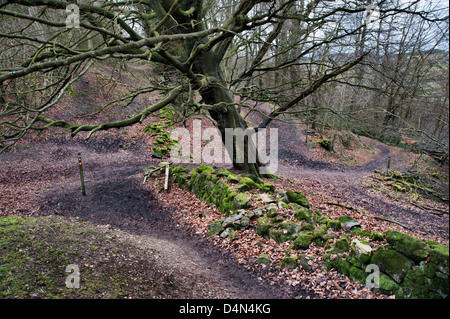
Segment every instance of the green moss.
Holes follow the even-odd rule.
[[[353,265],[351,265],[348,269],[348,274],[352,279],[361,283],[365,283],[365,280],[367,276],[365,272],[360,268]]]
[[[319,239],[317,238],[323,239],[328,229],[328,226],[324,224],[319,226],[314,229],[313,234],[314,239]]]
[[[306,223],[306,224],[301,226],[300,231],[301,229],[301,232],[309,231],[313,231],[315,227],[311,224],[310,223]]]
[[[276,227],[278,227],[287,231],[288,236],[289,234],[290,239],[292,239],[296,237],[303,231],[302,227],[303,226],[298,223],[290,221],[285,221],[287,222],[283,222]]]
[[[329,225],[327,226],[335,231],[338,231],[342,229],[342,225],[340,221],[338,220],[330,220],[327,225]]]
[[[402,289],[393,279],[386,275],[382,273],[381,273],[379,277],[379,287],[374,289],[375,292],[378,292],[382,294],[389,295],[400,295],[404,294]]]
[[[405,277],[408,270],[410,270],[414,264],[414,262],[393,249],[389,248],[387,249],[379,249],[374,253],[372,258],[371,263],[378,265],[381,271],[385,273],[395,280],[397,283],[401,283]]]
[[[219,220],[215,221],[209,225],[208,226],[209,231],[207,232],[208,236],[213,237],[211,236],[219,235],[225,230],[223,226],[222,225],[223,220]]]
[[[212,167],[205,165],[201,165],[199,166],[194,170],[199,173],[205,173],[203,172],[210,173],[215,173],[215,171]]]
[[[315,223],[317,223],[318,222],[321,217],[322,219],[322,215],[320,211],[319,211],[316,210],[311,212],[311,221]]]
[[[384,236],[381,234],[377,232],[372,232],[370,236],[368,237],[373,241],[384,241]]]
[[[328,151],[332,151],[332,144],[330,140],[328,139],[322,139],[318,144],[323,148]]]
[[[278,243],[282,243],[287,241],[290,240],[291,237],[290,236],[286,230],[283,230],[271,228],[269,231],[269,238],[274,240]]]
[[[264,183],[264,184],[259,186],[259,189],[264,192],[273,193],[275,190],[275,186],[269,183]]]
[[[436,243],[430,244],[431,248],[432,246],[432,250],[430,253],[430,258],[429,262],[434,264],[437,266],[437,270],[447,274],[448,276],[449,270],[449,247]]]
[[[292,247],[292,248],[296,250],[301,249],[307,249],[311,243],[313,239],[313,237],[312,232],[301,232],[294,241]]]
[[[252,180],[257,184],[262,184],[264,183],[262,179],[255,175],[251,174],[242,174],[239,176],[246,178],[250,178]]]
[[[236,210],[250,208],[251,206],[251,196],[248,195],[244,193],[239,193],[241,194],[236,195],[233,201],[233,205]]]
[[[386,240],[392,247],[394,249],[409,258],[416,262],[419,262],[427,259],[431,252],[431,248],[424,242],[418,239],[406,234],[397,231],[389,230],[386,234]]]
[[[251,178],[245,177],[241,179],[238,184],[238,190],[242,192],[243,192],[258,188],[258,186]]]
[[[239,183],[240,179],[235,175],[230,173],[227,177],[227,181],[230,183],[235,184]]]
[[[312,271],[312,268],[309,264],[310,259],[305,255],[301,253],[298,259],[298,263],[305,271],[310,272]]]
[[[298,257],[285,257],[282,259],[281,266],[283,268],[294,269],[298,267]]]
[[[395,190],[399,192],[406,192],[406,187],[405,189],[402,185],[398,184],[394,184],[392,185]]]
[[[270,257],[265,253],[261,253],[258,257],[257,262],[260,264],[262,264],[268,266],[272,263],[271,262]]]
[[[299,221],[305,220],[306,222],[310,223],[311,221],[311,215],[310,210],[304,207],[299,207],[295,209],[294,217]]]
[[[276,205],[274,204],[270,204],[266,206],[267,216],[273,218],[271,217],[276,217],[277,215],[277,211],[278,209]]]
[[[430,293],[429,286],[427,280],[425,276],[425,272],[419,267],[415,267],[408,271],[402,286],[404,293],[408,295],[413,298],[424,298],[428,299],[430,297]]]
[[[348,236],[344,236],[338,239],[333,243],[329,252],[334,253],[340,253],[347,252],[350,248],[350,239]]]
[[[289,202],[298,204],[299,205],[309,209],[310,207],[308,199],[302,194],[298,192],[289,190],[286,193]]]
[[[318,223],[321,224],[325,224],[329,225],[327,224],[331,221],[329,217],[327,216],[322,216],[318,219]]]
[[[340,217],[339,220],[342,224],[343,223],[350,221],[355,221],[355,219],[349,216],[345,215],[344,215]]]
[[[231,230],[229,236],[228,234],[228,238],[230,241],[234,241],[240,238],[240,234],[235,230]]]
[[[268,238],[270,229],[271,229],[271,225],[267,216],[263,216],[263,217],[258,218],[256,228],[256,233],[261,236],[265,238]]]
[[[234,175],[234,174],[227,170],[223,168],[220,168],[218,172],[217,171],[217,176],[220,177],[228,177],[230,175]]]
[[[270,222],[276,226],[276,227],[280,227],[280,224],[284,222],[284,218],[283,217],[279,217],[275,216],[270,219]],[[266,216],[269,217],[271,216]],[[276,225],[277,224],[279,225]]]

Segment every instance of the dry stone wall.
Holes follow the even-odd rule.
[[[275,191],[275,187],[254,176],[234,174],[224,169],[216,170],[206,165],[202,165],[193,170],[179,166],[172,169],[173,178],[179,187],[185,187],[209,204],[214,205],[224,214],[224,218],[217,220],[209,225],[209,235],[235,240],[239,239],[238,231],[252,227],[259,236],[272,239],[278,243],[291,242],[291,249],[306,250],[313,244],[326,248],[323,267],[333,269],[354,279],[383,294],[394,295],[399,298],[449,298],[449,248],[435,242],[421,240],[397,231],[390,230],[383,234],[360,228],[360,224],[351,217],[343,216],[338,220],[333,220],[317,211],[311,210],[307,199],[303,194],[293,191]],[[301,267],[308,271],[309,264],[302,258],[285,257],[280,267],[292,268]],[[293,218],[288,219],[278,214],[280,206],[288,210]],[[260,205],[257,209],[249,210],[255,201],[255,195]],[[261,263],[270,263],[265,256],[260,256]],[[274,199],[274,194],[278,194],[278,200]],[[231,184],[238,186],[232,188]]]

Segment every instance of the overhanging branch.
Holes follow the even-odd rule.
[[[118,121],[98,124],[90,125],[75,125],[62,120],[55,120],[47,117],[39,116],[37,120],[48,124],[42,127],[32,127],[31,129],[40,131],[45,130],[51,127],[60,127],[70,129],[72,138],[82,131],[89,131],[87,138],[88,140],[94,133],[101,130],[108,130],[114,128],[120,128],[130,126],[141,122],[151,114],[163,108],[174,101],[182,91],[182,86],[178,86],[170,91],[165,98],[134,116],[130,118]]]

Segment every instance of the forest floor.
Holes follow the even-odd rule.
[[[158,118],[149,118],[143,124],[124,129],[95,133],[88,142],[82,134],[74,138],[49,131],[36,138],[31,135],[0,156],[0,222],[6,216],[21,216],[32,219],[32,223],[21,220],[3,220],[3,227],[23,235],[10,237],[0,233],[0,248],[12,243],[14,247],[8,254],[27,253],[26,262],[15,270],[0,271],[0,298],[50,298],[54,297],[79,298],[261,298],[386,298],[367,290],[364,286],[336,272],[316,268],[312,274],[271,267],[258,267],[248,256],[266,252],[276,261],[283,257],[284,250],[273,247],[270,241],[258,239],[248,232],[240,241],[231,243],[226,239],[207,237],[205,227],[219,215],[218,210],[170,182],[169,192],[159,192],[161,179],[144,184],[142,170],[161,161],[152,158],[154,139],[141,129]],[[435,207],[437,211],[421,209],[375,186],[374,169],[385,170],[389,156],[392,170],[408,173],[414,165],[439,176],[439,184],[448,200],[448,167],[439,167],[429,158],[365,138],[355,138],[352,147],[330,153],[318,146],[319,135],[312,135],[305,144],[308,129],[274,121],[269,127],[279,129],[279,165],[276,174],[282,180],[269,180],[279,189],[295,189],[305,193],[312,207],[333,218],[352,214],[365,228],[382,232],[388,229],[395,229],[448,245],[449,224],[448,203],[421,196],[427,207]],[[81,290],[66,289],[64,284],[66,264],[79,264],[81,269]],[[77,155],[80,151],[82,156],[87,196],[81,194]],[[41,285],[33,277],[56,273],[57,285]],[[344,203],[368,214],[363,216],[342,207],[326,204],[330,201]],[[10,282],[8,277],[21,277],[25,282]],[[399,223],[374,219],[369,216],[381,216]],[[57,256],[49,256],[43,251],[57,251]],[[24,283],[17,290],[10,288]],[[310,254],[322,254],[312,249]],[[204,120],[205,128],[212,125]],[[31,242],[45,243],[40,246]]]
[[[283,271],[255,267],[244,258],[253,243],[232,244],[205,236],[206,226],[219,212],[188,192],[171,183],[169,192],[158,193],[158,183],[143,184],[142,170],[149,165],[159,163],[151,157],[151,138],[138,127],[133,127],[125,132],[100,132],[86,142],[82,137],[48,136],[26,142],[1,155],[0,178],[1,202],[0,215],[36,217],[47,216],[51,231],[46,226],[37,233],[46,234],[45,241],[49,247],[72,251],[66,263],[80,264],[85,269],[101,268],[103,273],[116,273],[118,268],[127,269],[136,276],[148,276],[152,278],[126,286],[99,286],[89,294],[88,283],[82,290],[69,293],[62,288],[55,289],[66,297],[112,298],[125,296],[130,298],[149,297],[147,281],[158,282],[162,287],[150,297],[158,298],[380,298],[340,274],[318,271],[308,277],[308,283],[297,280],[293,286]],[[320,155],[321,149],[303,149],[296,153],[290,144],[293,140],[284,127],[285,138],[280,138],[280,162],[277,174],[283,180],[271,181],[279,189],[296,189],[305,193],[314,209],[318,209],[325,214],[352,214],[342,208],[325,205],[326,200],[345,203],[364,210],[370,214],[386,216],[411,227],[414,235],[448,244],[448,214],[435,215],[406,206],[362,186],[374,169],[383,169],[390,154],[393,169],[406,170],[413,156],[373,141],[369,142],[379,151],[370,153],[370,158],[361,165],[343,165]],[[75,244],[61,238],[74,236],[61,229],[60,224],[77,225],[92,235],[88,242]],[[401,226],[364,217],[361,223],[380,231],[393,228],[405,231]],[[87,195],[81,195],[77,156],[78,152],[82,153]],[[50,297],[43,290],[24,295],[34,297]],[[339,281],[339,288],[333,289],[323,283],[330,280]],[[280,253],[267,247],[268,251],[275,260]],[[150,275],[142,269],[154,269]],[[93,252],[92,246],[103,248]],[[73,251],[80,251],[74,259]],[[83,231],[78,230],[78,241]]]

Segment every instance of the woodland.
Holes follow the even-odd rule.
[[[449,181],[449,33],[448,1],[398,0],[96,0],[0,0],[0,298],[14,298],[287,299],[448,299]],[[82,286],[67,285],[68,265],[78,266]],[[181,140],[191,150],[200,150],[202,156],[180,150]],[[376,287],[369,282],[371,266],[376,266]],[[174,138],[174,132],[184,132],[188,139]],[[226,139],[230,130],[244,134]]]

